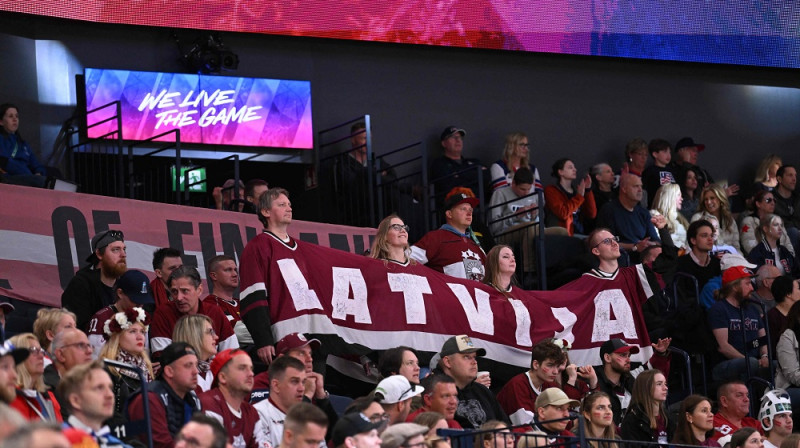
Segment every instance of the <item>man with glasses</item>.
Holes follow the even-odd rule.
[[[774,265],[765,264],[757,269],[756,273],[754,290],[750,295],[750,299],[757,301],[765,305],[768,312],[777,305],[772,292],[771,287],[775,279],[781,276],[781,271]]]
[[[258,402],[254,406],[258,412],[261,424],[260,429],[262,434],[255,436],[261,442],[261,446],[267,448],[274,448],[279,445],[283,434],[286,415],[292,406],[303,401],[305,388],[304,383],[306,376],[304,363],[293,357],[281,356],[271,363],[269,368],[270,388],[269,399]]]
[[[458,391],[455,382],[451,377],[441,374],[431,374],[421,381],[424,391],[422,396],[423,406],[408,415],[406,422],[413,422],[416,416],[424,412],[437,412],[443,414],[450,429],[462,429],[461,425],[454,419],[458,404]]]
[[[389,425],[394,425],[405,421],[411,410],[411,402],[412,398],[422,394],[424,390],[422,386],[411,385],[407,378],[401,375],[393,375],[382,380],[378,385],[374,392],[378,401],[383,407],[384,411],[389,417]]]
[[[123,232],[116,230],[106,230],[95,235],[91,241],[91,254],[86,260],[89,265],[80,269],[68,284],[61,297],[61,306],[75,313],[77,328],[86,329],[92,315],[104,307],[111,305],[116,299],[114,286],[118,278],[127,271],[126,256],[126,249]]]
[[[95,357],[99,353],[108,338],[104,333],[104,323],[113,317],[117,312],[124,312],[137,306],[148,309],[155,303],[154,296],[152,295],[148,277],[140,271],[131,269],[121,276],[115,285],[116,301],[112,304],[102,309],[93,315],[87,329],[88,339],[94,348]]]
[[[57,387],[62,377],[64,376],[75,367],[92,361],[93,357],[93,348],[84,332],[74,328],[67,328],[56,334],[50,348],[53,363],[45,368],[44,375],[44,381],[48,388],[56,393],[56,399],[61,403],[65,397],[58,396]]]

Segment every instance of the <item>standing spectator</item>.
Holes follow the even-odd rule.
[[[222,187],[215,187],[212,192],[212,196],[214,200],[215,204],[214,208],[218,210],[236,210],[240,212],[244,209],[244,197],[245,189],[244,184],[240,179],[238,182],[238,196],[233,185],[237,182],[233,179],[227,179],[224,183]]]
[[[44,366],[44,352],[35,336],[30,333],[22,333],[13,337],[8,341],[16,347],[26,349],[31,353],[24,362],[16,364],[17,384],[17,390],[16,397],[10,405],[29,421],[62,422],[61,408],[53,393],[47,390],[43,380]]]
[[[268,183],[261,179],[250,179],[245,185],[244,195],[245,203],[244,212],[256,214],[256,205],[261,195],[268,190]]]
[[[791,165],[782,165],[777,171],[776,176],[778,183],[777,187],[773,190],[773,194],[776,201],[775,208],[775,214],[779,215],[783,220],[790,240],[794,248],[798,247],[800,231],[800,200],[800,196],[795,191],[797,180],[797,171],[795,167]]]
[[[790,396],[792,403],[795,408],[800,408],[800,342],[800,305],[796,302],[790,310],[785,329],[780,335],[776,348],[776,357],[778,362],[778,366],[775,377],[775,383],[776,387],[786,390]]]
[[[178,319],[175,325],[170,343],[175,342],[183,342],[190,345],[194,348],[197,358],[198,379],[196,391],[198,394],[209,390],[214,378],[210,368],[210,363],[212,359],[218,352],[218,348],[217,344],[219,339],[214,329],[212,320],[207,315],[198,314],[193,315],[185,315]]]
[[[784,439],[792,434],[793,427],[792,406],[787,392],[781,389],[774,389],[766,392],[762,397],[759,412],[759,420],[766,436],[764,443],[764,448],[776,448],[780,447]]]
[[[168,247],[157,249],[153,254],[152,264],[156,277],[150,284],[155,301],[155,309],[171,301],[167,283],[172,272],[183,265],[180,251]]]
[[[698,183],[698,170],[694,167],[687,167],[678,169],[676,174],[678,183],[681,189],[683,200],[680,210],[685,219],[690,220],[697,210],[699,206],[700,194],[702,190]]]
[[[646,168],[642,175],[643,188],[647,193],[649,208],[653,209],[654,200],[657,190],[663,186],[677,183],[674,173],[669,165],[671,160],[671,149],[668,141],[661,139],[655,139],[650,141],[648,148],[650,154],[654,160],[654,164]]]
[[[671,437],[669,424],[665,404],[668,392],[666,377],[658,370],[645,371],[637,377],[633,387],[632,401],[629,410],[621,424],[621,439],[648,442],[656,442],[660,444],[667,444]]]
[[[16,399],[16,392],[17,374],[16,367],[25,361],[30,355],[30,350],[23,348],[19,348],[9,341],[0,344],[0,403],[10,404]]]
[[[772,214],[767,214],[760,222],[755,234],[760,241],[750,252],[747,259],[759,267],[766,264],[771,264],[776,266],[780,270],[782,274],[793,275],[796,279],[800,274],[800,267],[797,263],[794,255],[784,246],[780,242],[781,238],[784,233],[783,221],[779,216]]]
[[[0,153],[0,182],[44,188],[46,179],[46,168],[39,162],[30,146],[18,133],[19,123],[19,116],[18,109],[15,105],[7,103],[0,105]]]
[[[682,203],[682,194],[678,185],[674,183],[669,183],[660,187],[653,193],[650,212],[652,216],[662,215],[666,220],[666,227],[670,234],[673,244],[679,249],[685,248],[687,244],[687,229],[690,223],[679,213]]]
[[[719,224],[719,231],[716,240],[717,245],[729,245],[736,249],[736,251],[741,252],[740,239],[737,225],[731,213],[727,195],[722,187],[712,184],[703,189],[699,206],[698,212],[693,215],[691,221],[693,222],[702,219],[708,220],[711,217],[715,218]]]
[[[113,287],[120,276],[127,270],[126,257],[126,249],[123,232],[116,230],[106,230],[95,235],[91,241],[92,254],[87,258],[88,266],[79,270],[69,283],[61,296],[61,306],[75,313],[76,317],[77,328],[85,330],[93,314],[103,308],[112,304],[117,298]]]
[[[720,448],[719,442],[708,437],[714,428],[714,415],[712,411],[711,401],[707,398],[701,395],[693,394],[684,399],[681,403],[675,434],[671,441],[672,443],[677,444],[691,445],[712,448]]]
[[[744,254],[748,255],[751,250],[758,245],[759,241],[756,235],[756,231],[760,225],[761,220],[768,215],[775,213],[775,202],[774,193],[766,190],[761,189],[756,192],[752,199],[752,211],[741,220],[740,229],[741,248]],[[782,232],[780,239],[780,244],[784,246],[794,255],[794,248],[786,232]]]
[[[586,396],[581,405],[581,412],[586,422],[586,436],[589,438],[602,439],[617,439],[610,398],[605,392],[597,391]],[[592,448],[616,448],[617,445],[607,441],[600,441],[590,440],[589,443]]]
[[[442,131],[440,138],[441,145],[444,151],[442,156],[434,160],[431,166],[431,174],[430,178],[434,185],[436,197],[434,202],[440,206],[445,200],[445,195],[456,187],[466,187],[477,191],[479,176],[484,178],[484,188],[488,187],[488,171],[483,167],[478,159],[463,157],[464,138],[467,132],[457,126],[449,126]]]
[[[529,140],[526,134],[519,132],[507,134],[502,158],[494,163],[490,166],[491,186],[493,192],[510,185],[515,174],[520,168],[526,168],[530,170],[534,179],[532,192],[538,191],[543,189],[543,187],[538,170],[530,161],[529,148]]]
[[[782,331],[790,326],[788,318],[790,311],[794,304],[800,301],[800,288],[797,281],[791,276],[787,275],[783,275],[773,280],[771,289],[776,303],[775,307],[768,311],[766,317],[768,326],[770,333],[770,346],[774,354]]]
[[[597,226],[609,229],[612,234],[619,236],[620,240],[620,247],[626,250],[636,252],[641,251],[648,246],[661,241],[648,211],[640,205],[642,198],[642,183],[640,178],[631,174],[622,174],[620,181],[620,189],[618,199],[606,205],[598,216]],[[666,224],[666,220],[661,219],[662,227]]]
[[[778,186],[777,172],[783,164],[781,157],[774,154],[769,154],[762,159],[756,171],[754,182],[754,194],[761,190],[771,192]]]
[[[545,200],[547,211],[547,218],[546,223],[548,227],[558,226],[566,228],[570,236],[575,234],[584,235],[588,234],[585,226],[598,215],[591,186],[591,178],[588,174],[573,187],[573,183],[577,178],[577,170],[572,160],[563,158],[556,161],[553,165],[551,174],[557,181],[555,185],[550,185],[545,188]]]
[[[515,257],[511,248],[506,245],[496,245],[491,249],[487,255],[486,272],[483,282],[509,298],[513,297],[512,292],[513,286],[517,285],[515,277],[516,265]]]
[[[118,313],[130,310],[138,306],[145,313],[144,307],[153,305],[154,299],[148,286],[148,279],[145,274],[137,270],[129,270],[119,278],[115,286],[117,298],[115,303],[102,309],[93,315],[88,327],[88,338],[94,349],[95,355],[100,352],[107,339],[108,335],[105,331],[104,324]]]
[[[719,410],[714,416],[714,433],[712,437],[715,441],[722,437],[731,435],[740,429],[745,427],[754,428],[756,431],[761,432],[761,425],[755,418],[748,417],[750,400],[748,389],[744,383],[738,380],[725,383],[719,387],[717,393]]]
[[[188,344],[181,342],[174,342],[163,349],[161,356],[161,369],[156,380],[147,384],[147,389],[152,426],[153,446],[157,448],[172,448],[175,444],[175,439],[179,439],[178,434],[181,429],[189,420],[193,413],[201,411],[200,401],[194,391],[197,386],[197,358],[195,350]],[[144,419],[143,399],[140,390],[131,398],[128,408],[128,418],[132,421]],[[147,442],[143,436],[142,441]]]

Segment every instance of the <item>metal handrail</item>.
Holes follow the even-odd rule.
[[[127,364],[114,360],[104,358],[103,362],[107,365],[132,371],[138,375],[141,384],[144,418],[147,440],[147,445],[149,448],[153,448],[153,443],[152,426],[148,392],[147,387],[148,382],[143,370],[139,367]]]

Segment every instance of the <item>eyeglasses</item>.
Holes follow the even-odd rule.
[[[216,334],[215,330],[213,328],[209,328],[204,331],[204,334],[211,336],[215,336]]]
[[[404,230],[407,234],[410,230],[410,227],[407,225],[395,224],[391,224],[388,229],[394,230],[399,232]]]
[[[43,348],[39,347],[32,347],[28,349],[31,355],[39,355],[44,356],[46,352]]]
[[[64,348],[73,346],[78,348],[80,350],[85,351],[88,349],[92,349],[93,351],[93,347],[90,343],[82,342],[77,342],[79,343],[66,344],[62,347]]]
[[[528,144],[530,143],[518,143],[518,146],[527,147],[531,146]]]
[[[368,417],[368,418],[372,423],[376,423],[380,422],[387,421],[390,419],[390,415],[388,413],[384,413],[380,414],[376,413]]]
[[[768,197],[763,199],[763,202],[767,203],[771,203],[774,202],[774,198],[770,197]]]
[[[613,242],[618,243],[620,240],[618,236],[613,236],[613,237],[602,239],[599,243],[592,247],[596,248],[601,245],[607,245],[611,246]]]
[[[413,444],[405,444],[401,446],[408,448],[413,448],[422,447],[426,446],[426,445],[425,441],[424,441]]]

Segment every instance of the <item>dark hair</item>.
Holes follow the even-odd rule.
[[[639,406],[647,418],[650,428],[654,430],[657,426],[657,418],[660,414],[666,420],[669,418],[663,401],[659,403],[653,398],[653,390],[655,386],[655,377],[659,374],[664,375],[659,369],[651,369],[643,372],[637,376],[633,384],[632,395],[630,406]],[[654,413],[653,409],[656,404],[658,405],[658,413]]]
[[[573,160],[567,158],[561,158],[557,160],[556,160],[552,166],[552,168],[551,175],[557,179],[558,180],[560,180],[560,176],[558,172],[558,171],[563,169],[566,163]]]
[[[192,415],[190,421],[198,424],[210,426],[212,429],[213,439],[212,437],[210,448],[225,448],[227,445],[227,433],[225,429],[219,421],[202,413],[199,412]],[[175,439],[178,439],[177,434]]]
[[[429,395],[433,393],[435,389],[438,384],[442,383],[446,384],[451,383],[455,384],[455,380],[451,377],[447,375],[441,374],[433,374],[426,377],[421,380],[421,386],[424,387],[424,394]]]
[[[698,169],[694,166],[688,166],[684,165],[675,172],[676,180],[680,187],[681,191],[684,196],[688,196],[689,191],[685,188],[686,180],[690,171],[694,173],[696,179],[700,179],[702,175]],[[698,197],[703,187],[699,181],[697,187],[691,192],[693,198]]]
[[[753,200],[751,206],[752,210],[757,210],[757,206],[754,204],[757,202],[763,202],[765,196],[769,194],[773,194],[774,197],[774,195],[772,191],[765,190],[763,189],[759,189],[753,196]]]
[[[191,280],[192,285],[196,288],[200,286],[202,281],[199,273],[196,268],[188,265],[183,265],[172,272],[168,278],[167,285],[171,286],[173,281],[182,278],[187,278]]]
[[[20,109],[15,105],[11,103],[0,104],[0,121],[7,111],[12,108],[16,109],[18,113]],[[1,124],[0,126],[0,133],[3,135],[7,135],[9,134]],[[24,141],[17,130],[15,133],[20,141],[24,143]]]
[[[378,365],[378,369],[383,378],[398,374],[402,364],[403,355],[406,351],[410,351],[417,357],[416,351],[412,348],[405,346],[398,346],[384,351],[379,358]]]
[[[786,296],[791,294],[793,290],[794,284],[794,280],[792,276],[788,275],[784,275],[779,277],[775,278],[770,289],[773,295],[774,299],[776,303],[781,303],[785,300]]]
[[[351,136],[354,136],[351,134],[361,134],[358,131],[367,129],[366,128],[366,126],[364,122],[357,122],[352,125],[350,129]]]
[[[730,448],[739,448],[744,446],[747,440],[754,432],[758,432],[758,428],[748,427],[743,427],[732,434],[730,441]]]
[[[312,423],[322,427],[327,427],[329,424],[329,420],[325,413],[317,406],[313,404],[304,402],[300,402],[291,407],[285,417],[284,424],[284,428],[292,431],[295,433],[299,433],[303,431],[308,423]]]
[[[170,257],[181,257],[182,253],[178,250],[170,247],[161,248],[154,251],[153,256],[152,265],[154,270],[162,268],[163,264],[165,258]]]
[[[250,179],[245,185],[245,198],[253,196],[254,191],[257,186],[264,186],[268,188],[268,183],[262,179]]]
[[[796,170],[795,166],[790,164],[784,164],[778,169],[776,173],[776,177],[782,177],[784,173],[787,168],[791,168]]]
[[[210,259],[207,266],[207,271],[206,273],[207,277],[210,277],[210,273],[215,271],[220,263],[224,261],[232,261],[235,263],[236,260],[233,257],[225,255],[219,255]]]
[[[694,244],[690,241],[694,238],[696,238],[700,228],[703,227],[709,227],[714,232],[714,226],[708,221],[704,219],[701,219],[696,221],[692,222],[687,230],[687,241],[690,245],[690,249],[694,247]]]
[[[346,408],[343,414],[349,414],[358,412],[362,413],[373,403],[380,401],[371,393],[369,395],[364,396],[354,399]]]
[[[793,304],[788,313],[784,328],[782,328],[780,332],[781,334],[787,329],[792,329],[795,335],[800,335],[800,305],[800,301]]]
[[[299,360],[291,356],[280,356],[271,363],[268,370],[268,375],[270,380],[275,379],[282,380],[285,372],[288,368],[293,368],[302,372],[305,372],[305,365]]]
[[[648,147],[650,154],[666,150],[670,150],[671,147],[669,142],[663,139],[656,138],[650,141]]]
[[[701,446],[701,442],[695,437],[692,427],[685,414],[692,414],[699,405],[706,400],[711,406],[711,400],[705,396],[694,394],[684,399],[681,403],[678,419],[672,443]]]
[[[272,202],[278,198],[282,193],[289,199],[289,192],[285,189],[278,187],[273,187],[262,194],[259,199],[256,205],[256,210],[259,220],[261,221],[265,228],[268,228],[268,219],[262,215],[262,210],[268,210],[272,207]]]
[[[534,360],[540,364],[549,359],[553,360],[556,364],[560,364],[566,360],[566,356],[561,347],[554,344],[552,338],[547,338],[540,341],[532,347],[531,354],[531,366]]]
[[[527,167],[520,167],[514,174],[512,181],[517,185],[522,184],[532,184],[534,181],[534,177],[532,171]]]

